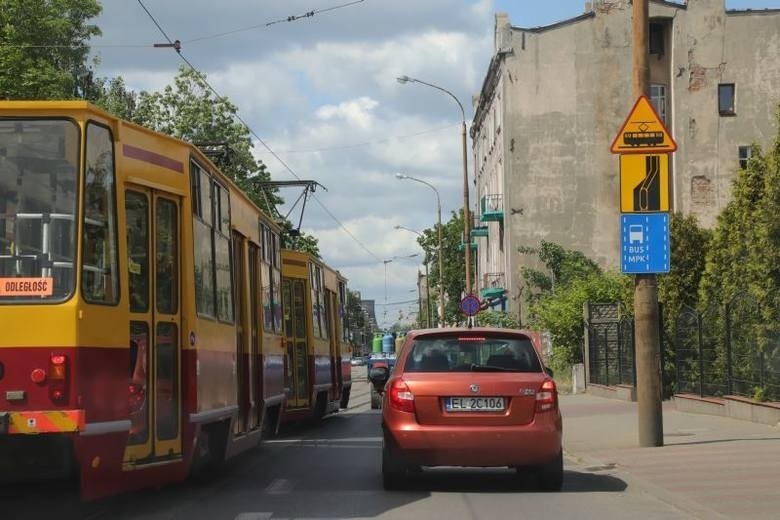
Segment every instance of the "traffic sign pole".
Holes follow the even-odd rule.
[[[655,274],[639,274],[635,279],[634,303],[635,323],[635,357],[637,386],[639,445],[643,447],[663,446],[663,432],[660,366],[660,325],[659,320],[657,280]],[[648,39],[649,35],[648,0],[633,0],[633,88],[635,97],[646,96],[649,89]]]

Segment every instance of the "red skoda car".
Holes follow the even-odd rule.
[[[511,467],[522,473],[532,470],[537,472],[540,485],[544,490],[560,490],[563,481],[562,424],[555,384],[528,335],[516,330],[484,328],[451,328],[412,331],[407,336],[391,375],[386,369],[372,370],[371,379],[375,386],[384,385],[382,424],[384,434],[382,464],[383,483],[386,489],[399,488],[405,483],[407,474],[424,466]]]

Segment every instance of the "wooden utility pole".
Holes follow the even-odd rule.
[[[657,282],[656,274],[640,274],[635,277],[634,307],[635,319],[635,356],[638,414],[639,443],[641,447],[663,446],[663,432],[660,365],[661,361],[660,348],[660,331]],[[649,65],[648,61],[649,19],[648,0],[633,0],[633,65],[632,82],[634,99],[649,95]]]

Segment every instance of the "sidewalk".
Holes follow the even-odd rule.
[[[569,457],[589,467],[591,471],[624,476],[626,481],[696,517],[707,518],[780,518],[780,428],[723,417],[689,414],[676,411],[671,402],[665,402],[663,410],[665,447],[638,448],[636,404],[581,394],[559,396],[564,420],[564,449]]]

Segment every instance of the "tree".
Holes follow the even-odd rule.
[[[551,365],[555,370],[565,370],[573,363],[579,361],[583,340],[583,304],[588,301],[612,302],[616,301],[621,302],[626,309],[631,309],[632,286],[630,277],[619,273],[594,273],[581,277],[574,278],[564,285],[558,285],[550,292],[538,297],[530,307],[530,328],[537,330],[548,330],[551,335],[553,350]]]
[[[708,253],[712,235],[711,231],[700,227],[694,215],[683,216],[680,212],[671,215],[670,228],[671,256],[671,268],[668,274],[658,275],[658,298],[662,306],[662,331],[664,335],[662,345],[665,347],[663,381],[665,395],[670,395],[674,392],[675,360],[675,334],[682,309],[695,309],[699,307],[698,291],[705,265],[705,258]]]
[[[579,251],[568,250],[557,244],[541,240],[539,248],[519,247],[520,254],[535,254],[546,270],[544,271],[527,267],[521,267],[521,273],[528,289],[526,298],[528,304],[533,303],[540,295],[551,292],[558,285],[566,285],[575,279],[601,273],[599,266]]]
[[[518,318],[513,314],[501,311],[493,311],[485,310],[479,312],[476,316],[476,325],[478,326],[519,329],[520,325]]]
[[[583,340],[583,304],[588,301],[619,301],[627,309],[631,310],[631,283],[629,277],[618,273],[604,273],[598,265],[579,251],[565,249],[558,244],[542,241],[539,248],[522,248],[518,251],[523,254],[536,254],[543,269],[523,268],[521,271],[527,287],[527,300],[529,304],[530,328],[550,331],[553,347],[551,366],[557,370],[566,370],[573,362],[578,362]]]
[[[457,213],[453,212],[450,220],[443,224],[442,243],[442,257],[444,269],[444,289],[445,307],[444,318],[446,323],[453,323],[463,321],[464,317],[459,308],[460,299],[465,290],[464,252],[458,248],[462,243],[463,227],[463,218],[462,210]],[[430,265],[430,285],[431,295],[438,300],[443,296],[439,294],[439,256],[438,227],[423,230],[422,236],[418,238],[418,242],[426,253],[430,252]]]
[[[137,93],[127,88],[123,78],[120,76],[115,78],[109,79],[104,78],[98,81],[94,95],[90,101],[110,113],[125,120],[134,121],[138,97]]]
[[[756,398],[766,397],[768,389],[761,373],[766,367],[775,365],[780,357],[778,344],[780,312],[780,225],[776,216],[780,213],[780,131],[771,149],[765,154],[758,145],[753,145],[747,167],[738,171],[732,185],[732,199],[718,217],[700,286],[700,298],[705,305],[716,306],[724,310],[717,321],[723,322],[722,314],[730,316],[730,337],[727,345],[725,334],[720,334],[721,338],[715,345],[714,364],[720,367],[732,362],[732,382],[739,382],[742,394],[751,390]],[[780,123],[780,107],[775,119]],[[743,387],[751,383],[755,385],[752,389]],[[725,330],[721,322],[718,329]]]
[[[282,231],[282,247],[294,250],[308,253],[317,258],[321,258],[318,243],[318,239],[314,236],[298,230],[294,229],[292,224],[288,219],[284,219],[281,223]]]
[[[87,96],[92,87],[92,76],[87,64],[89,49],[87,42],[90,38],[101,34],[98,27],[87,22],[98,15],[102,9],[97,0],[3,0],[0,12],[0,99],[69,99]]]

